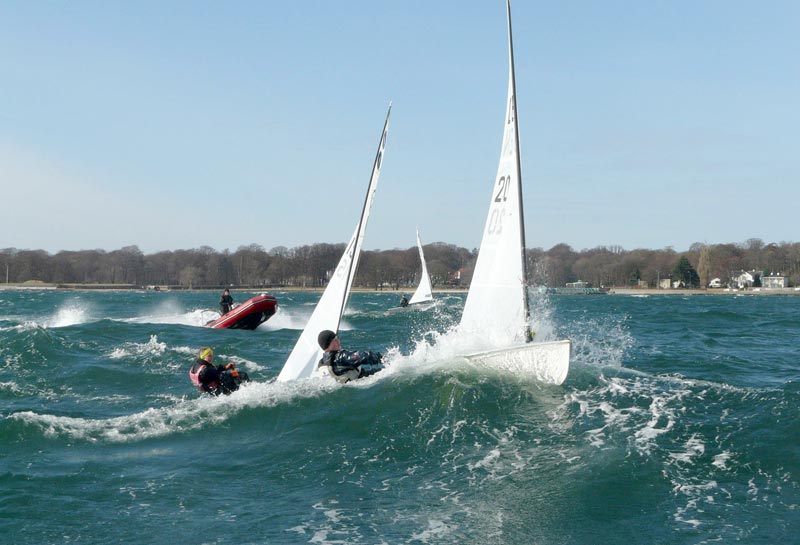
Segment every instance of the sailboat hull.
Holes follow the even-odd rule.
[[[560,341],[537,343],[529,343],[525,345],[482,352],[466,355],[467,359],[491,368],[510,372],[517,376],[533,378],[545,383],[559,385],[565,381],[569,369],[570,347],[570,340],[558,340]]]

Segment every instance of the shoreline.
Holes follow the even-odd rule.
[[[708,289],[666,289],[644,288],[619,288],[608,288],[606,292],[589,294],[581,293],[561,293],[552,295],[565,295],[569,296],[584,295],[592,296],[603,295],[646,296],[656,295],[661,296],[776,296],[800,296],[800,288],[751,288],[744,290],[735,290],[722,288]],[[73,291],[149,291],[158,292],[221,291],[224,287],[181,288],[168,286],[141,287],[124,284],[54,284],[53,283],[33,282],[0,284],[0,290],[50,290]],[[262,292],[266,293],[285,292],[321,292],[324,288],[290,286],[265,288],[256,286],[254,287],[228,287],[233,292]],[[415,287],[404,289],[378,289],[362,287],[352,287],[352,292],[369,292],[394,294],[411,293]],[[468,288],[444,287],[446,288],[433,288],[433,293],[468,293]]]
[[[688,295],[711,296],[763,296],[786,295],[800,296],[800,289],[794,288],[750,288],[746,290],[738,290],[720,288],[698,289],[673,289],[627,288],[609,288],[608,295],[626,295],[630,296],[643,295]]]

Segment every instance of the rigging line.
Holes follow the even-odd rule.
[[[351,277],[354,276],[354,265],[356,261],[356,252],[359,246],[359,241],[361,234],[364,217],[370,198],[370,194],[374,192],[373,187],[373,180],[377,170],[379,174],[382,164],[382,158],[387,136],[388,124],[392,105],[390,101],[378,148],[371,173],[369,186],[365,198],[355,237],[353,240],[354,244],[351,250],[352,254],[345,283],[346,289],[337,320],[336,329],[337,335],[343,313],[348,299]]]
[[[515,73],[510,0],[507,0],[507,19],[511,85],[512,89],[512,99],[511,103],[515,134],[517,181],[518,189],[519,225],[521,238],[520,246],[523,277],[522,281],[525,316],[525,339],[527,343],[532,341],[529,324],[530,320],[530,307],[528,299],[528,281],[524,213],[521,169],[520,146]]]

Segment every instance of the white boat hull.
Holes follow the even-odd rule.
[[[509,372],[522,377],[530,377],[545,383],[559,385],[565,381],[569,369],[570,349],[570,340],[562,340],[550,342],[531,343],[520,346],[470,354],[465,357],[469,360],[491,368]]]

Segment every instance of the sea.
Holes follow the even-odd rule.
[[[390,367],[375,376],[342,386],[327,378],[278,383],[276,377],[319,298],[319,292],[275,292],[279,312],[255,331],[215,330],[201,327],[220,296],[212,292],[0,290],[0,543],[17,544],[553,544],[788,544],[800,541],[800,296],[538,295],[531,300],[535,341],[571,339],[571,367],[565,384],[556,386],[486,368],[458,356],[451,329],[460,319],[465,293],[436,293],[433,307],[397,310],[401,292],[357,292],[352,294],[339,334],[344,347],[385,352]],[[228,397],[205,397],[190,384],[187,372],[201,346],[213,346],[217,363],[232,361],[253,380]],[[234,292],[238,302],[258,293]]]

